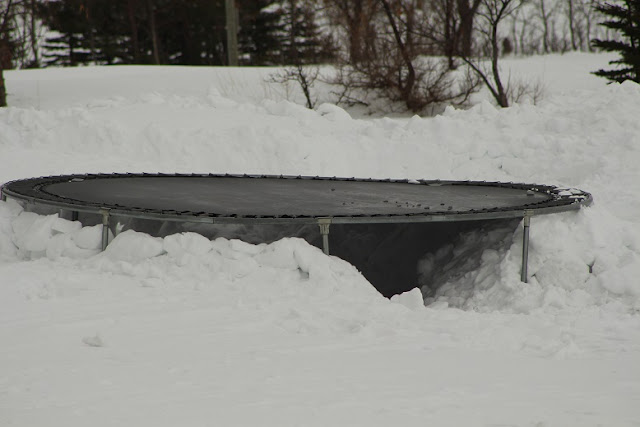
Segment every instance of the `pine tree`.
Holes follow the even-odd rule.
[[[7,105],[6,98],[6,90],[3,72],[4,70],[13,68],[13,55],[16,45],[13,33],[14,29],[12,23],[14,10],[12,1],[0,1],[0,107],[3,107]]]
[[[330,59],[333,55],[330,38],[323,36],[316,22],[316,16],[315,3],[308,0],[280,0],[282,15],[283,31],[281,59],[281,64],[294,65],[316,64]]]
[[[619,52],[621,57],[616,60],[610,61],[610,65],[615,65],[615,69],[607,70],[602,69],[592,73],[619,83],[629,79],[640,83],[640,0],[624,0],[620,3],[614,4],[600,4],[596,8],[599,12],[607,15],[610,19],[600,24],[608,28],[618,31],[621,36],[620,40],[601,40],[597,39],[593,41],[593,46],[609,52]]]
[[[39,15],[51,35],[46,40],[44,57],[46,65],[58,65],[138,63],[193,65],[221,65],[226,63],[225,1],[220,0],[49,0],[40,4]],[[315,21],[314,0],[237,0],[240,24],[240,54],[244,65],[308,64],[325,60],[330,50]]]
[[[45,65],[75,66],[90,61],[90,52],[82,46],[85,35],[91,32],[88,19],[88,10],[83,0],[68,0],[66,1],[52,1],[41,4],[39,12],[44,24],[58,34],[47,37],[45,41]]]
[[[275,0],[245,0],[239,3],[240,19],[239,46],[241,54],[241,60],[243,64],[256,66],[275,65],[279,63],[284,27],[282,20],[282,10]]]

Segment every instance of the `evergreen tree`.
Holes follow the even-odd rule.
[[[88,61],[90,56],[88,51],[81,46],[81,41],[90,30],[87,18],[85,5],[83,0],[67,0],[65,1],[53,1],[42,3],[39,12],[44,24],[57,34],[46,38],[44,47],[46,51],[44,55],[46,65],[74,66]]]
[[[164,51],[164,59],[161,63],[181,65],[223,65],[226,60],[225,46],[226,42],[224,2],[219,0],[192,0],[188,2],[180,0],[172,0],[165,3],[160,2],[157,12],[158,31],[160,42]]]
[[[618,31],[621,36],[620,40],[601,40],[597,39],[593,41],[593,46],[607,51],[620,53],[620,58],[609,63],[617,67],[609,70],[602,69],[592,73],[616,82],[622,82],[626,80],[631,80],[640,83],[640,0],[624,0],[620,3],[614,4],[600,4],[595,9],[608,16],[610,19],[600,24],[606,27]]]
[[[333,57],[330,37],[323,37],[316,20],[315,2],[307,0],[280,0],[281,5],[283,28],[282,49],[281,64],[294,65],[315,64],[329,60]]]
[[[281,54],[284,25],[282,21],[282,11],[276,0],[245,0],[239,2],[240,16],[239,48],[241,57],[241,62],[247,65],[278,65]]]
[[[6,90],[3,72],[4,70],[13,68],[13,52],[15,48],[15,41],[13,35],[13,29],[12,20],[14,11],[12,2],[8,0],[1,0],[0,3],[0,107],[3,107],[7,105],[6,98]]]
[[[42,3],[38,13],[45,26],[49,28],[51,36],[46,39],[44,59],[46,65],[59,65],[136,63],[194,65],[223,65],[227,63],[226,44],[225,2],[221,0],[50,0]],[[237,0],[240,26],[239,44],[242,63],[250,65],[306,64],[325,60],[329,51],[315,21],[314,1],[309,0]]]

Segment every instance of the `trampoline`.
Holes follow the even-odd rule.
[[[41,177],[13,181],[2,185],[2,199],[11,198],[36,205],[50,206],[69,211],[76,219],[78,212],[98,214],[103,218],[103,250],[107,244],[111,217],[116,216],[135,218],[216,224],[318,224],[324,252],[329,254],[329,234],[331,224],[417,223],[466,221],[513,218],[524,218],[524,236],[521,279],[526,282],[530,219],[533,216],[577,209],[593,202],[590,194],[580,190],[533,184],[467,181],[369,179],[263,175],[175,174],[88,174]]]

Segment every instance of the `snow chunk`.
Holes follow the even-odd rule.
[[[494,117],[498,116],[499,113],[497,108],[487,100],[484,100],[470,110],[480,113],[483,116]]]
[[[203,255],[211,251],[212,247],[211,241],[205,237],[199,234],[191,232],[184,232],[186,233],[174,234],[164,238],[163,247],[166,252],[173,258],[182,258],[185,254],[198,255]]]
[[[52,237],[47,245],[46,250],[46,254],[47,258],[54,260],[62,256],[67,249],[73,246],[75,246],[72,239],[70,235],[66,234],[58,234]]]
[[[163,242],[163,238],[156,238],[144,233],[137,232],[132,230],[128,230],[116,236],[106,249],[105,253],[110,259],[121,261],[137,262],[158,256],[164,253]]]
[[[313,120],[315,115],[312,111],[305,107],[285,100],[278,102],[274,102],[269,100],[265,100],[263,105],[268,112],[269,113],[276,116],[291,117],[300,120]]]
[[[94,226],[84,227],[73,234],[72,238],[78,248],[94,250],[95,249],[101,249],[102,243],[102,232],[103,226],[100,224]]]
[[[46,250],[46,257],[52,260],[55,260],[61,257],[65,257],[75,259],[85,259],[97,254],[101,251],[101,243],[99,243],[98,247],[92,248],[87,248],[79,247],[74,240],[74,236],[71,234],[56,234],[48,242]],[[89,229],[93,229],[95,227],[88,227]]]
[[[17,248],[12,240],[13,231],[12,230],[12,220],[21,212],[21,207],[15,202],[10,200],[6,202],[0,201],[0,257],[11,257],[15,256],[17,252]]]
[[[391,296],[391,302],[402,305],[412,310],[417,310],[424,307],[424,302],[422,293],[419,288],[415,288],[411,290],[398,295]]]
[[[341,108],[333,104],[328,103],[324,103],[316,108],[316,111],[322,116],[328,120],[336,122],[341,121],[347,121],[352,119],[348,112]]]
[[[13,220],[12,225],[14,233],[14,242],[18,248],[24,251],[35,252],[45,252],[49,239],[52,237],[54,224],[58,221],[58,215],[41,216],[35,213],[29,212],[23,212],[18,217]]]
[[[23,208],[19,203],[12,199],[9,199],[5,201],[0,200],[0,218],[12,218],[17,216],[23,212]]]
[[[299,266],[295,256],[295,246],[296,239],[288,238],[284,238],[269,245],[259,254],[255,256],[255,259],[259,264],[277,268],[294,270],[298,268]]]
[[[225,258],[234,259],[244,259],[259,253],[263,250],[263,245],[255,245],[236,239],[229,240],[224,238],[219,238],[211,242],[213,251],[214,250]]]
[[[52,230],[53,234],[66,233],[72,233],[70,232],[78,231],[82,229],[82,224],[78,221],[71,221],[61,218],[57,218],[52,224]]]
[[[12,241],[10,236],[4,233],[0,232],[0,257],[14,257],[17,253],[17,248]]]

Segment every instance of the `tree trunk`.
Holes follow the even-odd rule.
[[[129,22],[130,26],[132,47],[133,55],[133,59],[134,63],[140,63],[140,50],[138,34],[137,24],[135,16],[134,4],[138,2],[135,0],[128,0],[127,5],[127,9]]]
[[[544,0],[540,0],[540,9],[543,26],[543,53],[549,53],[549,21],[548,23],[549,17],[547,13]]]
[[[363,40],[362,33],[362,23],[360,19],[361,15],[361,9],[356,6],[353,17],[348,17],[349,37],[349,56],[352,63],[359,63],[363,60],[362,44]]]
[[[498,19],[496,22],[492,24],[492,70],[496,87],[497,95],[498,93],[497,101],[500,106],[504,108],[509,106],[508,100],[499,74],[499,51],[497,29],[499,21]]]
[[[6,95],[6,89],[2,66],[0,64],[0,107],[5,107],[7,106]]]
[[[355,0],[352,13],[347,5],[346,7],[349,36],[349,43],[350,41],[349,52],[351,63],[360,63],[365,59],[365,52],[364,45],[366,37],[366,29],[369,24],[367,17],[365,15],[365,5],[363,4],[363,0]]]
[[[454,6],[453,0],[445,0],[444,5],[444,54],[447,58],[449,69],[455,69],[456,66],[454,58],[458,55],[457,49],[459,43],[458,32],[455,26]]]
[[[480,6],[481,0],[457,0],[458,12],[460,20],[458,43],[459,54],[469,58],[472,54],[473,42],[473,30],[474,18],[479,6]]]
[[[574,7],[573,0],[568,0],[568,13],[571,42],[573,50],[577,50],[576,38],[576,34],[574,11]]]
[[[298,29],[297,19],[298,5],[297,0],[290,0],[289,2],[290,10],[288,16],[291,25],[288,36],[289,36],[289,52],[285,61],[291,64],[300,65],[301,61],[296,40]]]
[[[33,68],[40,68],[40,63],[36,31],[37,22],[36,21],[36,6],[37,8],[36,0],[31,0],[30,7],[30,16],[29,35],[32,53],[34,57],[32,64],[31,64]]]
[[[75,39],[73,35],[74,34],[69,34],[69,55],[68,64],[65,65],[68,66],[74,66],[78,64],[76,64],[75,55]]]
[[[226,45],[227,51],[227,66],[238,66],[238,42],[237,38],[238,34],[238,21],[237,8],[234,0],[225,0],[225,15],[226,33],[227,41]]]
[[[152,41],[153,51],[153,58],[154,64],[159,65],[160,63],[159,47],[155,17],[155,13],[153,4],[153,0],[147,0],[147,6],[149,17],[149,22]]]
[[[592,37],[591,33],[592,31],[592,19],[591,4],[590,4],[588,9],[584,12],[586,24],[586,41],[587,39],[586,47],[588,52],[593,52],[593,48],[591,43]]]
[[[416,81],[416,73],[410,56],[406,46],[403,41],[389,4],[387,0],[380,0],[384,9],[386,15],[394,33],[394,37],[400,51],[403,60],[407,69],[407,76],[405,81],[400,83],[400,89],[405,103],[409,109],[414,110],[414,106],[412,102],[412,95]]]

